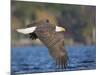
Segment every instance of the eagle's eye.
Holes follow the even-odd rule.
[[[46,22],[49,23],[49,20],[47,18]]]

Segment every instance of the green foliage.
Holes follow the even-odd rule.
[[[37,15],[38,11],[40,15],[41,13],[42,12],[37,10],[43,10],[44,12],[44,14],[49,12],[49,13],[53,14],[54,17],[57,18],[57,16],[62,20],[58,21],[57,19],[57,23],[61,22],[60,21],[64,24],[61,25],[64,25],[65,28],[70,27],[70,30],[74,32],[76,31],[79,32],[79,35],[85,35],[85,37],[89,36],[89,34],[92,34],[92,29],[95,28],[96,24],[95,26],[95,15],[96,17],[95,13],[96,13],[95,11],[96,7],[94,6],[89,6],[79,5],[63,4],[47,3],[31,2],[16,1],[12,1],[12,3],[11,7],[14,9],[11,9],[15,11],[12,12],[12,16],[17,17],[18,20],[22,20],[20,21],[24,24],[22,25],[25,25],[26,20],[33,21],[37,20],[36,16],[37,17],[36,13]],[[17,36],[14,36],[13,39],[17,39],[15,37]],[[14,33],[11,35],[15,34],[17,33]],[[45,16],[47,16],[46,14]]]

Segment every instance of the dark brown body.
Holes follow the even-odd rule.
[[[68,57],[67,59],[67,53],[64,47],[64,36],[63,32],[56,32],[55,30],[55,26],[53,26],[47,23],[42,23],[42,25],[39,25],[36,29],[34,33],[34,34],[38,35],[37,36],[46,47],[48,47],[50,55],[51,55],[56,62],[56,64],[57,64],[59,68],[66,68],[67,62]]]

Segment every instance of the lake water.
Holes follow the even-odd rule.
[[[11,71],[12,75],[15,75],[19,73],[34,73],[47,72],[62,71],[67,71],[82,70],[87,70],[96,69],[96,46],[93,45],[89,46],[79,45],[81,46],[72,46],[68,47],[68,46],[65,47],[69,57],[68,65],[67,69],[57,69],[55,64],[51,56],[49,56],[48,49],[46,47],[42,46],[34,46],[20,47],[12,48],[11,51]]]

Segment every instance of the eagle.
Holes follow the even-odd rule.
[[[30,38],[30,39],[34,40],[35,39],[39,39],[48,49],[48,51],[51,56],[55,61],[55,65],[56,64],[58,68],[66,69],[68,62],[67,64],[68,56],[68,55],[64,47],[65,43],[64,45],[64,33],[65,29],[63,27],[57,26],[52,25],[49,21],[50,20],[44,20],[46,21],[41,21],[32,23],[26,26],[28,27],[21,29],[17,29],[17,32],[25,34],[28,34]]]

